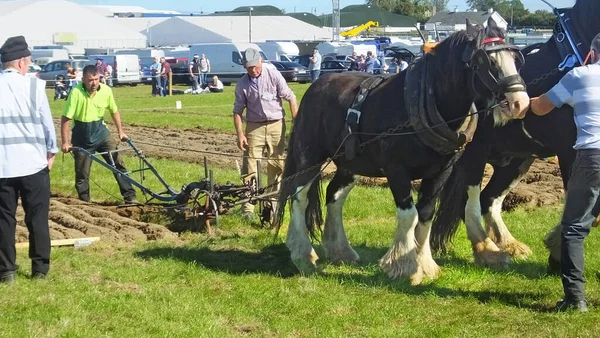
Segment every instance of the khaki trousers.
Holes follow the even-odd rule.
[[[279,179],[283,172],[284,161],[283,156],[285,148],[285,135],[286,127],[283,119],[276,122],[266,123],[261,123],[247,122],[245,134],[248,142],[248,149],[244,153],[242,175],[253,173],[257,173],[257,159],[261,159],[261,166],[264,165],[265,160],[261,158],[268,158],[267,163],[267,183],[262,182],[263,186],[268,185]],[[242,206],[242,213],[254,213],[254,204],[247,203]],[[279,183],[274,189],[279,189]]]

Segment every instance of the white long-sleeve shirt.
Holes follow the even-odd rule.
[[[58,153],[55,129],[45,89],[45,81],[24,76],[15,70],[10,69],[0,73],[0,178],[10,178],[28,176],[36,173],[48,166],[47,153]]]

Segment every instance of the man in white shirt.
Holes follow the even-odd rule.
[[[44,278],[49,271],[50,255],[50,239],[48,221],[50,197],[50,180],[49,171],[53,164],[55,155],[58,151],[54,126],[45,90],[45,81],[26,76],[31,60],[31,54],[23,35],[7,39],[0,49],[0,59],[4,70],[0,75],[0,283],[14,283],[17,267],[15,263],[16,257],[15,240],[17,203],[20,195],[25,215],[25,222],[29,231],[29,256],[32,262],[32,278],[37,279]]]

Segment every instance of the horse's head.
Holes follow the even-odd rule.
[[[494,119],[496,124],[503,124],[512,119],[523,119],[529,107],[529,97],[526,91],[526,84],[519,74],[520,67],[524,64],[524,59],[518,48],[505,42],[503,33],[494,20],[490,17],[485,28],[479,26],[471,25],[467,18],[467,27],[466,31],[469,41],[463,55],[463,60],[471,70],[473,78],[473,88],[478,99],[482,99],[488,102],[488,106],[496,106],[493,110]]]

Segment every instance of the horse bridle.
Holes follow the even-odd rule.
[[[526,84],[519,74],[511,75],[498,79],[492,72],[492,68],[491,61],[489,57],[489,53],[501,50],[506,50],[514,52],[521,63],[524,64],[524,58],[518,47],[504,43],[504,38],[498,37],[484,39],[477,51],[472,48],[467,48],[463,56],[463,60],[473,71],[473,79],[472,83],[475,87],[475,77],[478,77],[491,92],[498,102],[503,100],[506,93],[513,92],[526,91]]]

